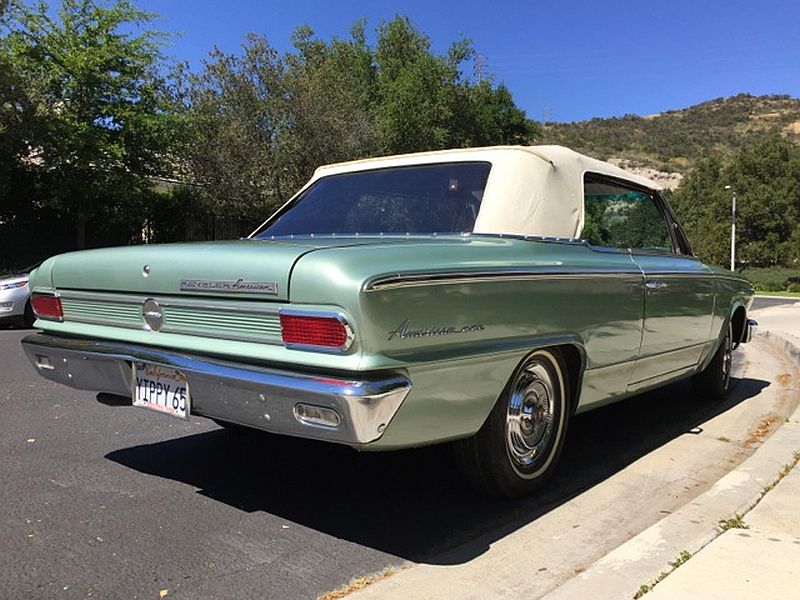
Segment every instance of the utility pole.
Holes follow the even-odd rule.
[[[736,232],[736,192],[731,185],[726,185],[725,190],[731,190],[732,194],[731,226],[731,242],[730,265],[730,270],[735,272],[735,254]]]
[[[487,65],[487,61],[486,56],[478,52],[475,57],[474,66],[474,70],[476,78],[478,83],[480,83],[484,80],[486,73]]]

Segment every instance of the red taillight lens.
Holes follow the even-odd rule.
[[[31,298],[31,305],[36,316],[43,319],[54,320],[63,320],[63,315],[62,306],[60,298],[52,295],[37,294],[33,294]]]
[[[303,345],[330,348],[344,349],[350,341],[346,325],[339,318],[331,317],[281,314],[280,319],[282,331],[282,340],[288,345]]]

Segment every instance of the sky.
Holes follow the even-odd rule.
[[[452,41],[470,37],[477,52],[484,57],[487,71],[510,89],[518,106],[533,120],[569,121],[631,114],[650,115],[744,92],[756,95],[775,93],[800,97],[800,0],[678,0],[674,1],[626,0],[489,1],[289,0],[137,0],[137,6],[160,13],[158,28],[176,33],[166,53],[198,70],[214,45],[227,52],[238,52],[246,32],[262,33],[278,51],[291,50],[290,34],[298,25],[309,24],[320,38],[346,37],[353,22],[364,16],[374,37],[374,27],[397,14],[408,15],[416,27],[430,37],[434,51],[444,52]]]

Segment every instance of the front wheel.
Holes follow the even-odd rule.
[[[733,326],[730,321],[727,326],[725,337],[707,367],[702,371],[692,377],[692,386],[696,393],[702,397],[717,401],[725,400],[730,392],[730,383],[732,366],[733,342]]]
[[[514,498],[529,494],[539,487],[553,472],[563,447],[568,421],[568,396],[563,363],[557,350],[537,350],[527,357],[515,371],[482,428],[475,436],[455,443],[456,458],[460,468],[468,480],[479,489],[492,495]]]

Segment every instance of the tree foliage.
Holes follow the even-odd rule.
[[[475,53],[467,39],[453,43],[443,56],[432,52],[429,39],[404,17],[399,16],[378,26],[376,43],[368,43],[364,21],[356,22],[347,38],[319,39],[308,25],[298,28],[293,35],[293,50],[281,55],[262,36],[249,35],[240,54],[212,52],[200,73],[185,76],[179,100],[185,109],[187,134],[184,157],[188,175],[208,197],[233,209],[267,211],[286,199],[322,164],[371,156],[456,147],[529,142],[538,129],[515,104],[508,89],[489,80],[475,81],[464,75],[464,67]]]
[[[89,0],[62,0],[54,18],[43,1],[30,6],[22,2],[11,2],[0,40],[0,59],[3,63],[1,145],[17,170],[23,169],[41,191],[41,201],[71,216],[77,225],[76,245],[84,246],[86,223],[97,216],[124,212],[150,185],[147,177],[168,172],[165,156],[173,132],[163,77],[160,73],[162,35],[144,28],[154,16],[135,7],[130,1],[120,0],[108,6]]]
[[[800,146],[778,135],[767,137],[742,148],[728,161],[716,157],[699,160],[673,195],[672,203],[697,254],[708,261],[720,265],[729,265],[732,194],[735,190],[737,201],[737,264],[742,266],[763,267],[781,264],[800,264]]]

